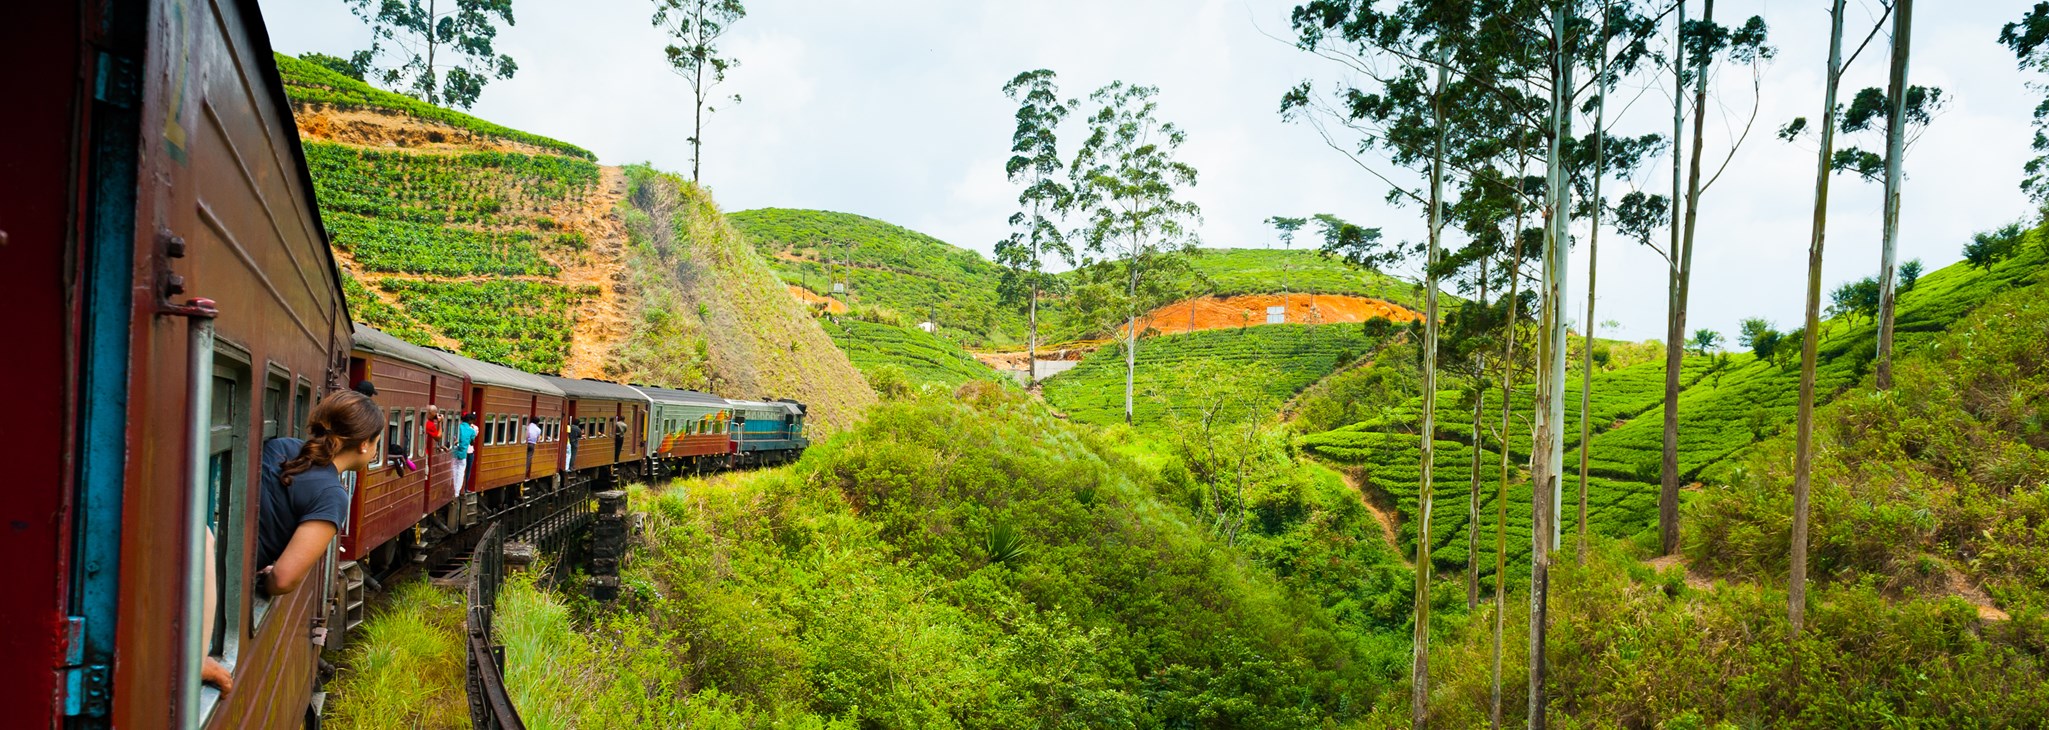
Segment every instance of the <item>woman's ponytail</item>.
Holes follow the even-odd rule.
[[[290,486],[295,475],[317,466],[331,465],[336,455],[358,448],[365,442],[376,438],[385,427],[385,415],[371,398],[351,390],[331,392],[315,406],[309,418],[309,438],[304,441],[298,455],[284,462],[280,468],[280,481],[285,486]]]

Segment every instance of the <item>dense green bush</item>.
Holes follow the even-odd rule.
[[[2049,715],[2049,649],[2040,612],[1991,626],[1980,622],[1969,604],[1954,598],[1896,600],[1866,583],[1821,588],[1811,594],[1805,632],[1791,639],[1782,583],[1717,583],[1705,591],[1688,588],[1676,568],[1660,575],[1639,563],[1626,544],[1599,540],[1585,568],[1563,559],[1552,572],[1548,645],[1551,718],[1565,727],[1784,728],[2033,728]],[[1432,720],[1437,727],[1485,727],[1488,723],[1492,614],[1432,646]],[[1528,601],[1517,592],[1507,601],[1504,643],[1504,725],[1519,726],[1526,722]],[[1408,727],[1409,705],[1405,689],[1383,693],[1366,727]]]
[[[2049,282],[1996,296],[1963,321],[1897,363],[1891,391],[1855,388],[1818,413],[1811,506],[1810,571],[1823,581],[1855,581],[1870,575],[1888,590],[1947,591],[1956,572],[1984,585],[2001,604],[2049,609],[2049,336]],[[1733,471],[1729,483],[1711,485],[1688,505],[1687,553],[1704,569],[1747,575],[1775,575],[1783,572],[1791,515],[1792,433],[1769,440]]]
[[[500,634],[525,645],[546,638],[546,663],[513,657],[513,689],[529,715],[582,726],[679,726],[1058,728],[1134,727],[1297,728],[1356,718],[1405,672],[1406,590],[1413,578],[1378,539],[1377,528],[1353,495],[1327,470],[1299,467],[1278,447],[1261,451],[1246,502],[1253,517],[1232,545],[1183,502],[1188,476],[1170,464],[1155,472],[1120,455],[1121,442],[1063,422],[1019,394],[985,385],[877,407],[865,425],[808,453],[791,469],[718,480],[681,482],[659,496],[636,497],[650,512],[647,547],[625,566],[628,597],[617,610],[585,609],[591,630],[569,634],[568,606],[514,585],[518,611],[501,606]]]
[[[352,321],[367,325],[406,341],[425,346],[435,345],[434,337],[424,325],[401,309],[387,304],[351,275],[344,273],[342,277],[343,290]]]

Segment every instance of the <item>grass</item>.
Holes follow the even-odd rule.
[[[998,304],[996,293],[1001,271],[996,265],[976,253],[902,227],[858,215],[826,211],[768,208],[731,213],[727,220],[748,239],[783,280],[825,295],[831,291],[827,268],[850,279],[850,299],[863,306],[884,308],[914,321],[929,316],[949,337],[977,346],[1023,342],[1026,323],[1021,313]],[[851,262],[852,270],[840,269],[841,262]]]
[[[318,65],[281,54],[274,54],[274,59],[289,97],[299,104],[319,104],[337,107],[386,110],[407,114],[423,120],[446,124],[483,136],[539,147],[556,153],[593,161],[596,156],[587,150],[561,141],[508,128],[456,111],[428,104],[409,97],[382,90]]]
[[[1282,324],[1231,330],[1213,330],[1143,339],[1139,345],[1134,399],[1135,423],[1158,424],[1168,409],[1177,407],[1175,388],[1177,371],[1194,362],[1221,362],[1246,365],[1260,362],[1275,369],[1276,376],[1262,385],[1266,393],[1284,400],[1335,369],[1340,361],[1348,361],[1366,352],[1373,343],[1360,326]],[[1106,346],[1086,356],[1078,366],[1044,381],[1045,400],[1080,421],[1104,425],[1123,421],[1125,359],[1120,347]]]
[[[644,295],[638,332],[659,334],[658,346],[639,347],[638,336],[627,339],[630,357],[620,359],[625,370],[619,377],[637,382],[669,382],[690,385],[689,376],[702,372],[702,387],[735,398],[788,397],[810,406],[807,422],[819,437],[852,426],[876,399],[873,390],[802,304],[793,299],[754,244],[722,213],[707,192],[677,176],[642,166],[629,166],[625,216],[632,239],[638,280],[654,284]],[[639,374],[676,373],[676,379],[640,380]]]
[[[330,700],[324,720],[329,726],[349,730],[395,730],[405,728],[447,729],[468,728],[470,719],[465,691],[466,656],[463,635],[463,600],[460,592],[438,588],[423,579],[396,585],[374,608],[337,662],[341,670],[328,688]]]

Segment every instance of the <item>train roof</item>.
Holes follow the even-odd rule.
[[[567,395],[564,391],[544,377],[504,366],[450,353],[439,353],[454,366],[456,370],[467,376],[473,383],[498,386],[558,396]]]
[[[386,333],[363,324],[355,324],[353,328],[352,341],[354,349],[393,359],[404,361],[448,373],[460,372],[453,363],[448,360],[447,353],[406,342]]]
[[[553,384],[570,397],[582,399],[602,399],[646,402],[651,399],[641,392],[629,386],[604,381],[589,379],[573,379],[543,375],[542,378]]]
[[[731,406],[727,400],[718,396],[701,392],[642,385],[633,385],[632,388],[642,393],[655,402],[670,404],[692,405],[719,408],[727,408]]]
[[[729,400],[733,407],[754,410],[767,410],[778,411],[794,415],[803,415],[805,410],[802,405],[794,401],[785,400],[763,401],[749,401]]]

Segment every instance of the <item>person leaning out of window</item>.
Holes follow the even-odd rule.
[[[273,597],[291,593],[299,587],[325,557],[328,546],[347,517],[351,497],[341,481],[341,473],[363,469],[370,463],[385,426],[384,413],[370,398],[355,390],[332,392],[315,406],[309,418],[309,440],[282,437],[265,440],[262,450],[260,506],[257,541],[259,570],[254,577],[256,590]],[[201,679],[227,693],[233,686],[228,671],[212,657],[204,659]]]

